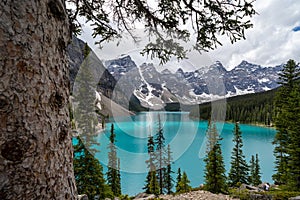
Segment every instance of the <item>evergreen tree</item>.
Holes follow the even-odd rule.
[[[165,176],[164,181],[165,179],[164,187],[165,185],[166,192],[167,194],[171,194],[172,193],[172,189],[174,184],[173,183],[174,181],[171,175],[171,174],[175,172],[172,171],[171,163],[172,165],[172,159],[171,152],[172,154],[171,150],[170,145],[168,145],[167,152],[167,164]]]
[[[87,149],[87,145],[90,143],[85,143],[82,141],[86,137],[82,136],[77,138],[77,143],[74,147],[74,162],[73,160],[74,171],[77,188],[79,194],[87,194],[89,199],[94,199],[97,195],[100,199],[104,199],[107,197],[111,197],[112,195],[109,187],[105,184],[105,180],[103,176],[103,169],[101,165],[98,160],[94,156],[95,150],[90,148]],[[91,141],[90,137],[88,141]]]
[[[115,144],[115,138],[116,136],[114,132],[114,124],[112,124],[111,127],[110,143],[108,147],[110,150],[110,152],[108,154],[108,164],[107,179],[108,185],[109,185],[115,197],[116,196],[120,196],[121,194],[121,188],[120,173],[120,169],[119,171],[120,166],[119,159],[118,160]]]
[[[288,146],[288,156],[289,154],[288,161],[288,172],[289,172],[287,185],[291,190],[300,191],[300,132],[299,134],[300,126],[300,85],[298,84],[299,85],[295,86],[290,95],[289,102],[289,107],[287,110],[287,118],[289,121],[287,131],[290,138],[290,142]]]
[[[277,93],[275,98],[276,114],[275,123],[277,131],[273,144],[275,145],[274,154],[276,159],[275,163],[276,167],[276,172],[273,176],[274,181],[278,184],[287,184],[290,178],[291,178],[289,173],[291,168],[293,164],[289,164],[290,158],[294,157],[289,154],[295,152],[293,148],[297,148],[297,144],[293,143],[297,140],[297,130],[293,131],[294,128],[297,127],[297,119],[294,118],[297,114],[294,109],[297,109],[297,95],[292,96],[299,91],[299,82],[300,76],[299,69],[299,65],[296,65],[295,61],[289,60],[283,69],[281,74],[279,74],[280,83],[282,86]],[[298,156],[296,152],[295,156],[296,157]],[[296,140],[294,142],[292,138]]]
[[[209,126],[207,132],[208,141],[207,146],[207,155],[205,159],[203,160],[206,162],[205,171],[205,189],[213,193],[226,193],[227,191],[227,186],[226,182],[225,169],[222,155],[221,146],[219,142],[221,139],[220,140],[216,127],[217,126],[213,123],[209,123]]]
[[[156,169],[154,161],[155,157],[154,152],[154,141],[153,136],[149,135],[148,138],[147,146],[149,158],[146,162],[148,166],[149,170],[146,179],[146,183],[143,189],[144,189],[147,194],[152,194],[159,195],[160,193],[159,183],[158,183],[156,175]]]
[[[165,186],[164,183],[164,177],[166,177],[165,172],[166,174],[166,170],[167,162],[166,164],[167,158],[165,146],[165,140],[163,132],[163,130],[161,122],[160,116],[158,113],[158,126],[157,137],[155,138],[156,154],[156,160],[155,158],[156,164],[157,174],[159,185],[160,190],[160,194],[163,194]]]
[[[178,167],[176,182],[176,187],[175,185],[176,191],[176,193],[178,193],[180,189],[179,183],[181,182],[181,177],[182,177],[181,173],[181,169],[179,168]]]
[[[254,182],[255,167],[255,157],[253,154],[251,157],[249,168],[250,166],[249,170],[250,174],[249,179],[249,184],[254,185],[255,185]]]
[[[190,184],[190,181],[187,176],[186,172],[183,172],[183,174],[178,183],[178,187],[176,187],[176,192],[179,193],[183,193],[190,192],[192,188],[189,184]]]
[[[252,155],[250,162],[250,169],[249,184],[251,184],[255,186],[257,186],[263,182],[261,182],[260,169],[258,155],[257,153],[256,156]]]
[[[76,78],[76,83],[74,86],[75,95],[74,96],[74,114],[75,126],[80,135],[77,139],[77,143],[74,147],[74,158],[73,162],[75,179],[79,195],[80,194],[87,194],[90,200],[97,196],[101,199],[112,196],[112,193],[109,187],[105,184],[105,180],[103,174],[103,169],[100,163],[94,156],[97,151],[93,147],[93,145],[99,145],[95,139],[96,126],[98,122],[97,116],[95,112],[95,107],[94,103],[95,97],[95,93],[93,73],[90,66],[90,61],[88,56],[90,52],[90,48],[85,43],[84,52],[85,62],[81,65],[81,69]]]
[[[238,186],[238,184],[248,184],[249,180],[248,179],[248,174],[249,168],[246,162],[245,157],[242,150],[243,145],[242,138],[242,133],[238,124],[239,123],[235,123],[233,142],[234,142],[234,146],[232,151],[231,162],[231,168],[228,177],[230,186]]]

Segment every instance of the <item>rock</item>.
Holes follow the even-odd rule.
[[[76,196],[78,197],[78,200],[88,200],[88,196],[85,194],[80,195]]]
[[[292,197],[288,199],[290,200],[300,200],[300,196],[295,196],[297,197]]]
[[[229,196],[230,195],[218,194],[214,194],[207,191],[201,190],[197,190],[199,191],[194,191],[186,193],[174,195],[160,195],[159,198],[161,198],[165,200],[233,200],[235,199]]]
[[[137,195],[136,196],[134,199],[135,200],[141,200],[152,199],[156,197],[154,194],[140,193]]]
[[[240,187],[240,189],[245,189],[253,191],[257,191],[257,192],[262,190],[258,187],[253,186],[245,184],[242,184]]]

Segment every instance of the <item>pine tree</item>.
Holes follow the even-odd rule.
[[[249,176],[249,184],[254,185],[255,185],[254,182],[255,167],[255,157],[253,154],[251,157],[249,168],[250,175]]]
[[[74,162],[73,160],[74,171],[77,188],[79,194],[87,194],[89,199],[93,199],[98,195],[100,199],[104,199],[107,197],[111,197],[112,194],[109,187],[105,184],[105,180],[103,176],[103,169],[101,165],[97,159],[93,155],[96,151],[91,148],[87,148],[88,143],[83,142],[85,136],[77,137],[77,143],[74,147]],[[91,141],[91,138],[88,139]]]
[[[153,136],[149,135],[148,138],[147,146],[149,158],[146,162],[146,165],[147,163],[149,170],[146,179],[146,183],[143,189],[145,190],[145,193],[159,195],[160,193],[159,183],[158,183],[156,175],[156,169],[154,161],[155,157],[154,152],[154,141]]]
[[[163,132],[163,130],[161,122],[160,116],[158,113],[158,126],[157,137],[155,138],[156,154],[156,159],[155,157],[156,164],[157,174],[159,185],[160,190],[160,194],[163,194],[164,192],[165,185],[164,184],[164,179],[166,171],[166,166],[167,166],[166,162],[167,158],[165,146],[165,140]]]
[[[110,150],[110,152],[108,154],[108,164],[107,179],[108,185],[109,185],[115,197],[116,196],[120,196],[121,194],[121,190],[120,171],[120,165],[118,157],[117,159],[117,154],[115,144],[115,138],[116,136],[114,132],[114,126],[112,123],[111,128],[110,143],[108,147]]]
[[[281,74],[279,74],[280,83],[282,86],[276,94],[275,103],[276,108],[276,112],[275,123],[277,131],[275,138],[273,142],[275,146],[274,150],[274,154],[276,159],[275,163],[276,165],[276,172],[273,176],[274,181],[278,184],[287,184],[290,178],[289,172],[291,164],[289,164],[289,159],[291,158],[289,154],[294,151],[290,146],[297,149],[297,144],[294,144],[293,138],[294,136],[297,141],[297,137],[294,131],[289,131],[297,126],[297,119],[294,120],[293,116],[297,113],[293,110],[298,107],[293,103],[295,99],[297,103],[297,96],[293,97],[293,93],[297,93],[297,89],[299,85],[300,73],[299,65],[296,65],[295,61],[289,60],[283,69]]]
[[[178,167],[176,182],[176,188],[175,186],[176,190],[176,193],[178,193],[180,189],[179,183],[181,182],[181,177],[182,177],[181,173],[181,169],[179,168]]]
[[[205,189],[213,193],[226,193],[227,191],[227,186],[226,182],[225,169],[222,155],[221,146],[219,142],[221,139],[220,140],[216,127],[217,126],[213,123],[209,123],[209,126],[207,132],[208,141],[207,146],[207,155],[205,159],[204,160],[206,164],[205,169]]]
[[[232,151],[231,162],[231,168],[228,177],[230,186],[237,186],[240,184],[245,183],[243,184],[248,184],[249,180],[248,179],[248,175],[249,167],[246,162],[245,157],[242,150],[243,145],[242,138],[242,133],[240,130],[238,123],[235,123],[234,134],[233,143],[234,141],[234,147]]]
[[[183,174],[178,183],[178,187],[176,187],[176,192],[179,193],[183,193],[190,192],[192,188],[189,184],[190,184],[190,181],[187,176],[186,172],[183,172]]]
[[[289,172],[287,185],[290,189],[291,190],[300,191],[300,136],[299,132],[300,128],[300,85],[298,84],[299,85],[295,86],[290,95],[289,102],[289,107],[287,110],[287,117],[290,123],[287,129],[289,137],[290,137],[290,142],[288,146],[288,153],[289,157],[288,164],[288,172]]]
[[[262,183],[260,173],[260,169],[258,155],[257,153],[256,156],[252,155],[250,162],[250,169],[249,184],[251,184],[255,186],[257,186]]]
[[[174,184],[173,183],[174,181],[171,175],[173,173],[171,165],[172,165],[172,159],[171,152],[172,154],[171,150],[170,145],[168,145],[167,152],[168,156],[167,157],[167,161],[166,165],[167,163],[166,171],[164,179],[165,183],[164,184],[166,191],[167,194],[171,194],[172,193],[172,189]]]

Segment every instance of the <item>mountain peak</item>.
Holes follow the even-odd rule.
[[[172,73],[169,69],[165,69],[161,71],[161,74],[166,74],[164,75],[168,74],[172,74]]]
[[[220,72],[227,72],[227,71],[223,65],[220,61],[217,61],[209,67],[209,71],[213,71],[216,70]]]
[[[177,73],[183,74],[184,72],[182,68],[178,68],[176,72]]]

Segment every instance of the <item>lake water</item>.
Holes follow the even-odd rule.
[[[191,182],[192,187],[197,187],[205,181],[203,177],[205,164],[203,160],[205,156],[206,146],[206,137],[207,121],[196,121],[189,119],[188,113],[182,112],[144,112],[135,116],[126,118],[115,118],[114,122],[116,138],[116,145],[121,165],[121,173],[122,193],[132,195],[142,192],[147,171],[145,160],[148,159],[147,148],[147,137],[149,134],[156,135],[158,124],[158,113],[160,116],[166,140],[166,144],[170,144],[174,163],[172,167],[175,173],[179,167],[186,172]],[[259,154],[262,181],[272,182],[272,177],[274,166],[273,146],[272,142],[276,132],[274,129],[248,125],[240,124],[244,144],[243,151],[248,163],[252,155]],[[217,127],[223,140],[221,141],[222,149],[226,170],[229,171],[231,153],[233,145],[232,141],[234,124],[228,123],[218,123]],[[106,171],[108,146],[109,142],[110,128],[111,124],[108,122],[106,131],[98,135],[97,139],[100,144],[97,148],[101,151],[95,155],[104,167],[104,172]],[[175,180],[176,173],[172,174]]]

